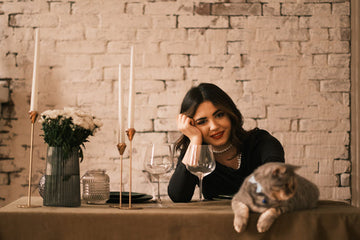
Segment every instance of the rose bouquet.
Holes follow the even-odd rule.
[[[83,143],[88,142],[88,137],[93,135],[102,125],[101,121],[97,119],[92,115],[78,109],[72,108],[64,108],[64,110],[48,110],[42,113],[39,121],[42,125],[43,134],[44,140],[49,146],[54,147],[61,147],[65,154],[70,152],[71,148],[77,147],[81,150],[81,146],[85,147]]]

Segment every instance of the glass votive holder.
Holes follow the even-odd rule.
[[[109,199],[110,195],[110,187],[109,185],[110,181],[109,177],[105,172],[105,170],[91,170],[87,171],[81,179],[82,183],[82,193],[83,199],[86,203],[91,204],[105,204],[108,199]]]

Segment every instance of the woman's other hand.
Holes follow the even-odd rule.
[[[184,135],[188,137],[190,141],[190,144],[197,145],[201,145],[202,143],[202,135],[200,131],[195,125],[195,123],[193,119],[189,117],[184,114],[179,114],[177,120],[177,124],[179,131],[181,131]]]

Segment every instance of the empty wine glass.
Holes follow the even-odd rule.
[[[173,144],[150,144],[145,147],[144,169],[154,177],[157,181],[157,193],[156,202],[161,202],[160,193],[160,175],[166,174],[172,170],[174,165],[173,160]]]
[[[211,145],[189,145],[189,163],[186,164],[186,167],[191,173],[199,178],[199,198],[201,202],[202,200],[202,186],[203,178],[215,170],[216,164],[214,158],[212,147]]]

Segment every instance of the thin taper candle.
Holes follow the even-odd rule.
[[[134,103],[135,99],[134,84],[134,46],[131,46],[131,50],[130,69],[130,74],[129,93],[129,100],[128,117],[128,128],[134,128]]]
[[[39,47],[39,28],[36,28],[35,33],[35,38],[34,57],[33,72],[32,83],[31,98],[30,111],[37,111],[38,105],[38,87],[37,80],[38,70],[39,52],[40,48]]]
[[[118,139],[118,143],[125,143],[125,136],[124,119],[124,115],[123,110],[124,106],[123,99],[124,99],[123,94],[123,84],[124,86],[122,79],[122,68],[121,64],[119,64],[119,68],[118,85],[119,83],[118,88],[119,93],[118,96],[119,100],[118,113],[119,128]]]

